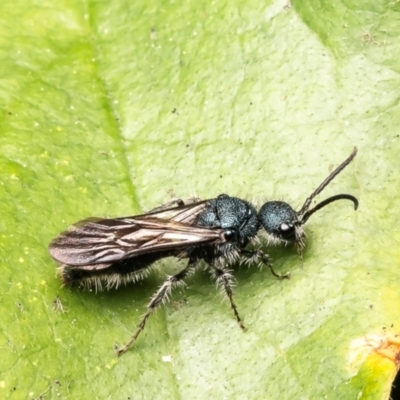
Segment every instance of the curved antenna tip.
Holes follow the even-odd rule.
[[[354,208],[356,211],[358,208],[358,204],[359,204],[358,200],[355,196],[348,194],[339,194],[330,197],[324,200],[319,203],[313,208],[309,210],[308,210],[302,215],[300,220],[302,226],[309,219],[312,214],[331,203],[340,200],[345,200],[343,199],[349,200],[353,202]]]

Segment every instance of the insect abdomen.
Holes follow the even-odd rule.
[[[162,252],[146,254],[132,258],[120,261],[110,264],[98,264],[83,266],[62,265],[59,269],[59,274],[64,284],[71,287],[80,287],[85,289],[89,289],[93,287],[98,290],[117,288],[122,285],[125,285],[131,282],[135,282],[144,278],[149,274],[152,269],[152,264],[163,258],[174,255],[170,252]]]

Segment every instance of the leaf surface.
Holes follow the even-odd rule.
[[[0,6],[0,190],[2,201],[0,225],[0,258],[2,265],[0,305],[2,362],[0,368],[0,393],[2,398],[195,399],[213,398],[387,399],[398,365],[400,323],[399,258],[400,225],[398,156],[400,148],[400,58],[400,3],[396,1],[352,1],[330,3],[313,0],[298,3],[243,1],[193,2],[65,1],[36,3],[25,0],[4,0]],[[268,199],[284,199],[298,209],[329,172],[349,155],[354,145],[360,150],[354,162],[334,180],[319,198],[347,192],[359,197],[360,207],[356,213],[348,202],[337,202],[314,215],[307,224],[307,247],[301,260],[292,247],[268,248],[277,270],[293,274],[290,280],[278,281],[265,269],[237,267],[235,300],[249,332],[241,333],[226,301],[222,299],[207,273],[201,270],[187,281],[187,288],[174,292],[172,304],[153,315],[137,343],[119,360],[113,353],[113,345],[124,343],[131,335],[151,296],[165,276],[184,267],[184,263],[170,258],[159,264],[158,271],[143,282],[107,293],[83,293],[62,288],[46,248],[51,239],[71,224],[85,217],[135,215],[178,197],[212,198],[223,192],[261,204]]]

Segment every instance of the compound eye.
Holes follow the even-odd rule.
[[[282,225],[281,223],[280,229],[282,233],[286,233],[287,232],[291,229],[293,229],[293,226],[288,225],[290,224],[284,223]]]
[[[293,224],[286,223],[282,223],[280,226],[280,232],[283,238],[288,239],[289,239],[294,236],[295,236],[295,228]]]
[[[224,234],[225,238],[228,242],[235,242],[237,239],[237,231],[234,229],[227,229]]]

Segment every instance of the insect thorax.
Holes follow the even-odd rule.
[[[209,206],[197,217],[196,222],[198,225],[211,228],[222,228],[225,232],[225,236],[227,241],[235,244],[241,248],[246,246],[257,234],[258,224],[257,213],[255,209],[249,202],[222,194],[215,199],[210,201]]]

